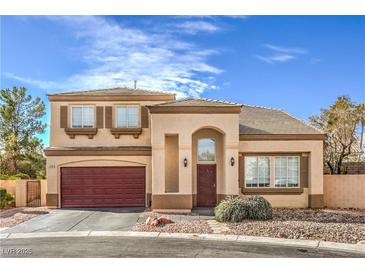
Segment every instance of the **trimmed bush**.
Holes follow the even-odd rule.
[[[240,222],[245,219],[262,220],[267,220],[272,218],[272,208],[269,202],[264,198],[260,196],[252,196],[246,199],[243,199],[239,197],[229,197],[220,202],[221,203],[214,208],[215,219],[220,222]]]
[[[228,197],[219,203],[214,210],[215,217],[217,221],[222,222],[240,222],[248,216],[248,206],[246,202],[242,199],[238,197]]]
[[[249,208],[248,213],[248,217],[249,219],[260,220],[265,220],[272,219],[272,208],[270,203],[264,198],[260,196],[250,196],[252,197],[247,198],[246,202],[247,202]]]
[[[8,205],[12,204],[14,200],[13,196],[9,193],[6,192],[8,191],[4,188],[0,188],[0,207],[1,209],[5,207],[7,205]]]

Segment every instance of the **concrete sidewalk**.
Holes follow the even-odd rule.
[[[307,248],[311,249],[354,253],[364,255],[365,258],[365,244],[350,244],[329,242],[313,240],[306,240],[284,239],[264,237],[246,236],[215,234],[196,234],[180,233],[146,232],[124,231],[70,231],[66,232],[44,232],[22,233],[7,233],[3,232],[0,234],[0,238],[9,240],[12,239],[47,238],[76,237],[126,237],[147,238],[170,239],[198,240],[207,241],[217,241],[253,244],[259,244],[271,246],[296,247],[299,248]]]

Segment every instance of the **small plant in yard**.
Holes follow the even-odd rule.
[[[246,201],[238,197],[229,197],[224,200],[220,202],[220,203],[214,210],[215,217],[217,221],[222,222],[240,222],[244,219],[248,217],[248,205]]]
[[[251,196],[245,201],[249,204],[248,217],[249,219],[260,220],[265,220],[272,219],[273,212],[272,209],[271,204],[264,198],[260,196]]]
[[[260,196],[252,196],[246,199],[243,199],[239,197],[229,197],[224,200],[215,208],[214,212],[216,220],[220,222],[240,222],[245,219],[264,220],[272,219],[272,208],[269,202],[264,198]]]
[[[4,188],[0,188],[0,209],[2,209],[7,205],[8,205],[12,204],[14,200],[13,196],[9,193],[6,192],[8,191]]]

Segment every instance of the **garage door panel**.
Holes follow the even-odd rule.
[[[103,195],[122,194],[142,194],[140,188],[130,189],[107,189],[100,188],[96,189],[90,189],[82,190],[78,189],[70,190],[64,190],[64,195],[70,196],[74,196],[99,195]]]
[[[124,206],[145,206],[145,167],[73,167],[71,168],[61,168],[61,191],[62,207],[101,207]]]

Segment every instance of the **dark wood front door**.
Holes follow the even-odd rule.
[[[212,207],[216,206],[216,164],[198,164],[197,171],[197,207]]]

